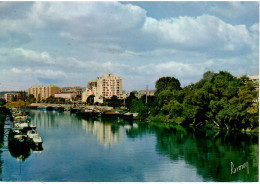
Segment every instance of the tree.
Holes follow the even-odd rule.
[[[159,78],[156,82],[156,86],[157,92],[163,91],[164,90],[168,90],[166,89],[171,90],[179,90],[181,89],[179,80],[173,77],[163,77]]]
[[[87,101],[86,101],[88,105],[93,105],[94,103],[94,98],[95,96],[94,95],[90,95],[87,99]]]
[[[215,73],[212,71],[208,71],[203,74],[203,79],[210,80],[215,76]]]
[[[220,71],[219,73],[207,72],[204,74],[203,79],[180,90],[173,89],[168,86],[166,80],[161,80],[161,82],[165,84],[163,88],[159,81],[161,77],[157,82],[159,90],[156,93],[149,118],[156,120],[159,120],[181,124],[185,125],[192,124],[197,127],[202,126],[210,127],[217,126],[222,129],[254,129],[259,126],[259,112],[258,105],[259,107],[258,96],[258,83],[251,82],[246,76],[238,78],[235,77],[228,72],[224,71]]]
[[[29,103],[33,103],[37,101],[36,100],[34,96],[35,95],[30,94],[27,98],[27,101],[29,101]]]
[[[114,107],[119,107],[121,104],[121,102],[116,95],[113,95],[108,101],[108,105],[113,107],[116,108]]]
[[[0,106],[2,106],[6,104],[6,103],[5,99],[1,98],[0,99]]]
[[[129,93],[131,94],[125,99],[125,105],[129,111],[132,101],[135,99],[137,99],[136,95],[136,91],[133,91]]]
[[[131,112],[135,112],[139,114],[138,117],[139,115],[140,119],[143,119],[147,117],[148,115],[148,108],[145,103],[143,103],[141,99],[133,99],[131,104],[130,107]]]

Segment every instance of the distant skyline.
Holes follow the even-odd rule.
[[[66,86],[79,86],[86,87],[88,82],[105,73],[112,73],[123,78],[123,90],[129,91],[136,90],[145,90],[147,84],[150,90],[155,89],[155,81],[163,76],[172,76],[180,80],[182,87],[198,81],[202,78],[203,73],[209,70],[216,72],[223,70],[227,71],[236,76],[247,75],[259,75],[259,2],[152,2],[22,2],[0,1],[0,91],[15,90],[26,90],[32,86],[54,84],[61,87]]]

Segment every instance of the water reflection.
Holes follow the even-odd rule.
[[[29,145],[25,143],[20,143],[17,141],[8,141],[8,147],[10,154],[18,160],[21,161],[25,161],[25,159],[27,159],[31,154],[31,149]]]
[[[173,161],[180,160],[184,160],[187,164],[195,166],[197,169],[197,173],[203,177],[205,181],[258,181],[258,168],[259,170],[258,161],[258,136],[236,133],[227,132],[223,133],[210,131],[187,130],[180,126],[175,127],[170,130],[162,127],[147,127],[149,126],[144,124],[137,129],[133,128],[127,130],[127,135],[130,137],[136,137],[141,136],[152,130],[156,133],[157,140],[156,151],[161,154],[169,156]],[[246,169],[243,169],[234,174],[231,174],[231,162],[237,167],[247,162],[249,166],[249,174]]]
[[[59,124],[57,123],[59,119],[59,113],[52,111],[54,112],[42,111],[38,110],[34,110],[33,113],[30,114],[32,122],[34,126],[41,126],[43,128],[47,128],[58,127]]]
[[[96,136],[99,143],[103,144],[106,147],[114,145],[117,143],[122,141],[122,139],[123,127],[115,124],[109,123],[104,123],[104,122],[88,120],[82,119],[82,127],[86,132]]]

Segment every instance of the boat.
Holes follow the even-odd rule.
[[[62,113],[60,112],[64,112],[64,107],[58,107],[54,109],[57,110],[55,111]]]
[[[38,135],[37,131],[35,130],[30,130],[28,131],[27,132],[27,136],[29,139],[33,139],[34,136]]]
[[[38,134],[34,136],[33,136],[32,140],[32,144],[33,142],[36,147],[41,147],[42,145],[42,139],[40,135]]]
[[[16,111],[14,108],[12,116],[13,118],[13,122],[12,127],[9,132],[8,139],[10,143],[10,144],[14,145],[18,148],[22,150],[24,146],[25,148],[29,146],[33,148],[38,147],[37,150],[44,150],[41,148],[42,144],[42,139],[36,130],[36,126],[30,125],[30,118],[29,118],[27,113],[19,111]]]
[[[72,113],[76,113],[81,109],[77,108],[71,108],[70,111]]]
[[[100,111],[93,109],[88,109],[84,110],[86,109],[80,109],[82,110],[78,110],[76,113],[77,116],[84,117],[86,117],[89,118],[87,117],[96,118],[102,113]]]
[[[122,117],[124,120],[131,122],[133,122],[133,114],[129,112],[128,113],[124,113]]]
[[[108,110],[110,111],[105,111],[101,113],[101,118],[106,119],[113,119],[117,118],[122,117],[123,113],[122,113],[118,111]]]
[[[23,161],[30,156],[31,153],[29,143],[28,145],[26,141],[24,142],[20,142],[14,139],[10,138],[9,137],[8,144],[8,149],[11,155],[16,158],[20,161]]]
[[[46,109],[48,111],[53,111],[55,109],[51,106],[47,106]]]

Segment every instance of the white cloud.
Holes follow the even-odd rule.
[[[35,78],[35,76],[38,77],[43,77],[48,78],[60,77],[64,77],[68,76],[62,71],[50,70],[51,69],[45,70],[38,69],[36,70],[29,68],[23,69],[13,68],[9,71],[19,74],[27,75],[26,74],[30,75],[34,75]]]
[[[178,79],[179,79],[182,85],[186,85],[190,83],[191,82],[195,82],[200,79],[202,75],[205,71],[205,67],[201,67],[200,65],[192,64],[186,64],[178,62],[172,61],[171,62],[167,62],[155,64],[150,64],[141,66],[137,68],[138,74],[138,75],[142,75],[148,77],[146,78],[152,77],[154,82],[159,78],[163,76],[173,76]]]
[[[247,16],[253,12],[255,12],[252,10],[255,10],[255,7],[259,6],[257,2],[252,2],[250,3],[246,2],[232,1],[228,1],[230,2],[225,2],[225,4],[223,5],[215,4],[214,6],[210,7],[210,11],[216,13],[225,17],[232,18],[240,18],[244,16]]]
[[[250,28],[251,31],[255,32],[259,32],[259,25],[260,24],[257,23],[253,24]]]
[[[203,15],[198,17],[181,17],[168,19],[158,20],[151,18],[147,18],[143,28],[143,32],[150,34],[151,37],[155,36],[159,43],[170,45],[176,48],[180,47],[185,48],[191,48],[196,49],[201,47],[204,48],[213,47],[217,49],[221,49],[223,47],[229,47],[229,49],[231,44],[235,45],[233,49],[240,46],[249,45],[251,39],[250,35],[248,31],[244,25],[238,25],[234,26],[226,23],[218,18],[214,16],[207,15]]]
[[[24,57],[25,60],[27,60],[35,62],[40,62],[44,63],[53,64],[54,62],[53,58],[51,57],[49,53],[45,51],[43,52],[38,52],[31,50],[21,48],[17,48],[13,50],[13,54],[19,57],[21,56]]]

